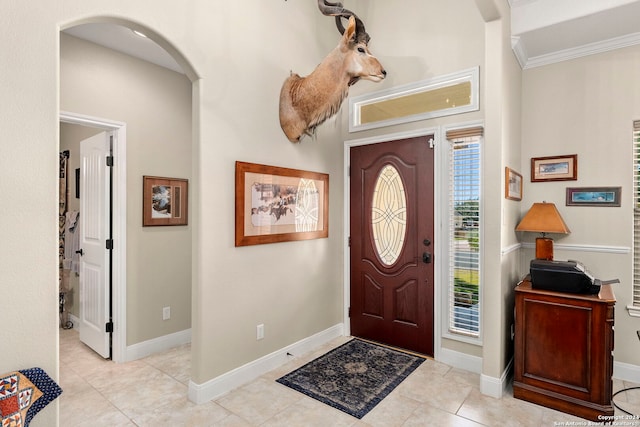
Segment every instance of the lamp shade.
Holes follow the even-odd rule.
[[[545,233],[554,233],[569,234],[570,231],[557,209],[555,205],[556,204],[543,202],[544,203],[534,203],[527,213],[522,219],[516,228],[516,231],[536,232]]]

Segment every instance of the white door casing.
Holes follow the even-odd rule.
[[[111,156],[110,132],[102,132],[85,140],[80,143],[80,246],[81,250],[80,265],[80,340],[86,344],[103,357],[108,359],[111,355],[110,342],[110,332],[106,332],[106,326],[110,321],[110,249],[107,249],[107,242],[110,238],[110,166],[107,166],[107,157]]]

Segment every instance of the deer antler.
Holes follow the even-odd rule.
[[[370,41],[370,37],[365,29],[364,23],[360,20],[356,14],[349,10],[344,8],[342,2],[335,2],[335,3],[325,0],[318,0],[318,6],[322,14],[329,16],[335,16],[336,25],[341,35],[343,35],[345,31],[345,27],[342,23],[342,18],[349,19],[352,15],[355,19],[356,23],[356,35],[355,37],[357,42],[366,44]]]

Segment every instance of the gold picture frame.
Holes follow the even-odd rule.
[[[235,247],[243,246],[312,239],[328,237],[328,222],[329,178],[328,174],[237,161],[235,173]]]
[[[188,179],[173,178],[150,176],[143,176],[143,226],[171,226],[188,225]]]

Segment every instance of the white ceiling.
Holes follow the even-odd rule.
[[[522,68],[530,68],[638,44],[640,43],[640,0],[510,0],[511,14],[512,48]]]
[[[93,23],[91,24],[84,24],[72,27],[64,31],[64,33],[89,41],[161,66],[180,73],[184,73],[182,69],[174,59],[161,47],[150,39],[135,35],[132,30],[126,27],[118,25],[105,23]]]
[[[511,11],[512,48],[522,68],[525,69],[633,45],[640,43],[640,0],[509,0]],[[181,73],[182,69],[165,50],[151,40],[137,36],[128,28],[112,24],[98,23],[75,26],[63,32],[127,54]]]

